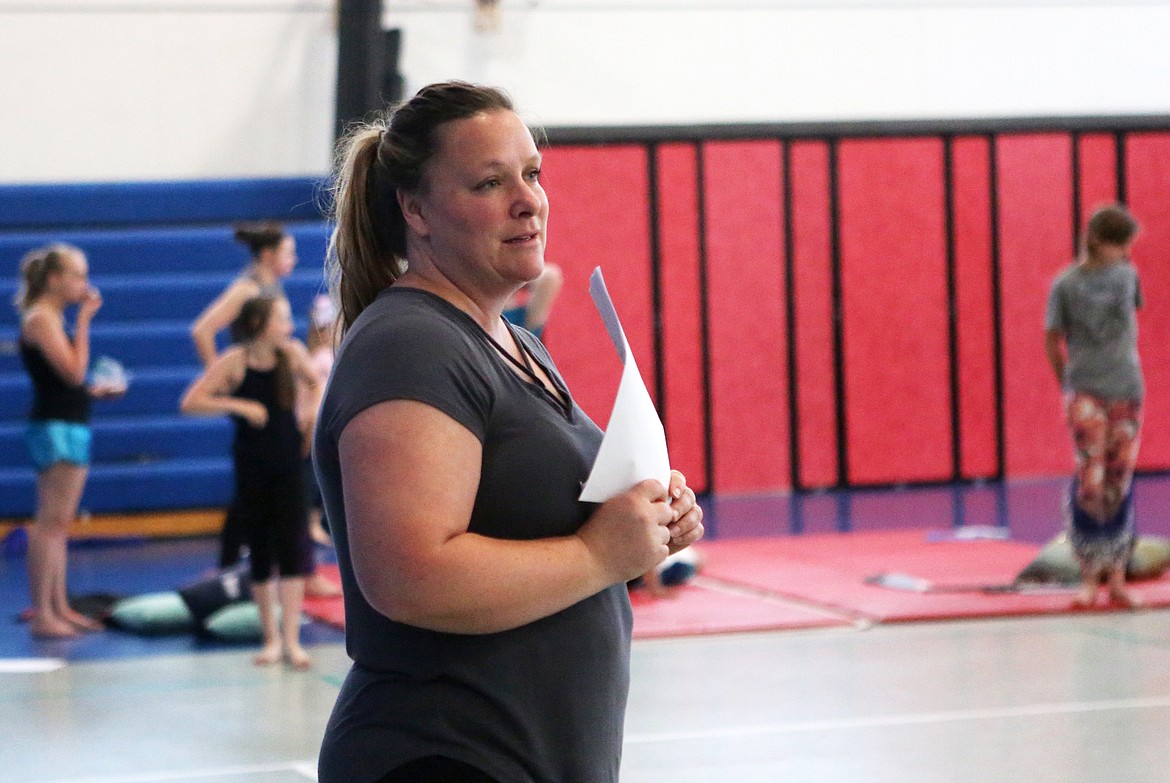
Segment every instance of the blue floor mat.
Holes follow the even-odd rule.
[[[218,543],[214,536],[174,540],[134,540],[126,542],[74,542],[69,551],[69,589],[71,595],[104,594],[127,596],[173,590],[199,580],[212,570],[216,562]],[[26,624],[19,620],[20,612],[29,605],[25,556],[19,554],[0,555],[0,658],[50,657],[78,661],[144,656],[182,654],[256,647],[256,644],[237,644],[201,638],[188,634],[166,637],[146,637],[115,630],[64,640],[36,640],[29,635]],[[309,621],[302,628],[302,641],[307,645],[344,641],[344,632],[324,624]],[[319,562],[333,562],[333,552],[317,547]]]

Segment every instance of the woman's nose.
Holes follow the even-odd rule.
[[[543,202],[543,192],[538,185],[524,183],[517,187],[513,205],[514,212],[519,215],[533,214],[539,211]]]

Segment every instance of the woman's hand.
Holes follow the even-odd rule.
[[[266,407],[258,401],[245,399],[241,399],[237,401],[235,413],[246,420],[248,424],[257,429],[261,429],[265,427],[268,421],[268,412]]]
[[[677,470],[672,470],[670,482],[670,507],[674,514],[674,520],[667,527],[670,533],[669,552],[673,554],[695,543],[703,537],[705,531],[702,523],[703,511],[697,503],[695,494],[686,484],[685,476]]]
[[[603,569],[611,578],[613,582],[628,581],[650,571],[668,555],[671,536],[668,526],[677,521],[665,489],[660,482],[651,479],[643,482],[603,503],[577,533]]]
[[[90,287],[85,297],[80,303],[77,317],[79,321],[83,321],[87,323],[92,319],[103,303],[102,297],[99,290],[94,287]]]

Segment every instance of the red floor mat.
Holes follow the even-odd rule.
[[[1039,546],[1004,540],[930,541],[926,530],[910,530],[703,541],[704,566],[701,574],[671,597],[654,599],[637,592],[633,597],[635,639],[745,631],[842,626],[852,623],[893,622],[1069,612],[1074,591],[1057,589],[1044,592],[989,593],[978,590],[979,585],[1006,585],[1036,556]],[[916,577],[953,592],[917,592],[867,584],[866,577],[890,572]],[[1147,607],[1170,607],[1170,577],[1130,585]],[[305,611],[310,617],[344,628],[342,599],[306,599]],[[337,566],[322,566],[322,572],[337,581]]]
[[[914,530],[726,540],[706,544],[705,577],[829,607],[857,618],[880,622],[983,617],[1065,612],[1070,609],[1073,590],[987,594],[974,586],[1007,584],[1036,556],[1039,546],[1003,540],[929,541],[926,530]],[[895,572],[921,578],[949,590],[970,586],[974,589],[952,592],[913,592],[866,584],[865,577],[885,572]],[[1131,584],[1133,592],[1148,606],[1170,606],[1170,578]]]
[[[803,606],[798,602],[731,585],[709,583],[701,577],[665,598],[651,598],[637,590],[631,597],[634,613],[634,638],[652,638],[733,632],[822,627],[846,624],[849,620],[836,612],[815,606]],[[304,610],[309,617],[343,629],[345,621],[342,598],[306,598]],[[337,567],[333,565],[320,566],[319,571],[332,580],[339,582]]]
[[[305,615],[311,618],[343,629],[345,625],[343,597],[312,598],[307,596],[304,601],[303,611]],[[337,564],[320,564],[317,568],[317,572],[336,584],[340,586],[340,578]]]

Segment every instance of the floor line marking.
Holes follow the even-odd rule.
[[[769,603],[803,611],[848,623],[860,629],[868,628],[875,624],[873,620],[860,614],[813,602],[794,598],[766,589],[741,584],[703,575],[697,575],[691,580],[694,585],[716,592],[744,597],[749,597]]]
[[[292,765],[293,769],[307,779],[315,782],[318,780],[317,773],[317,760],[311,760],[298,763]]]
[[[1165,696],[1121,699],[1094,702],[1068,702],[1007,707],[944,711],[939,712],[791,722],[753,726],[737,726],[699,730],[643,733],[626,736],[627,744],[644,744],[772,734],[784,734],[953,722],[1125,710],[1170,708],[1170,695]]]
[[[316,759],[268,764],[242,765],[200,769],[160,771],[125,775],[118,774],[51,780],[42,783],[157,783],[161,781],[177,781],[191,779],[292,771],[316,780]]]

